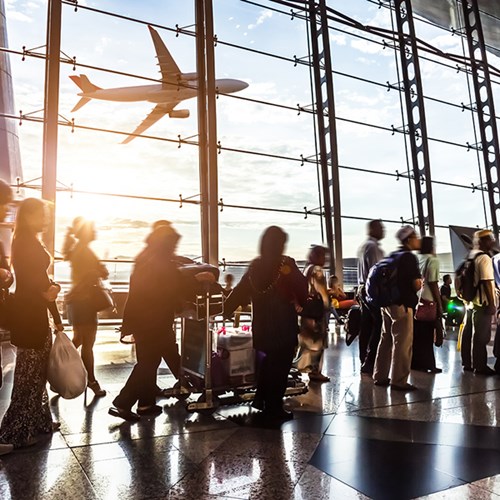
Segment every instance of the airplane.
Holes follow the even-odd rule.
[[[148,101],[157,104],[141,123],[121,144],[127,144],[167,114],[171,118],[189,118],[189,109],[175,109],[180,102],[197,96],[197,73],[182,73],[156,30],[148,25],[155,49],[160,69],[162,84],[156,84],[104,89],[92,84],[86,75],[71,75],[71,80],[83,91],[77,94],[82,97],[70,112],[74,113],[93,99],[122,102]],[[218,92],[225,94],[241,91],[249,86],[246,82],[235,79],[217,79],[215,83]]]

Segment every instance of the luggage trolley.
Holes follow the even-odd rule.
[[[181,363],[179,381],[170,389],[165,390],[165,396],[180,399],[187,399],[193,394],[201,394],[196,401],[186,401],[186,408],[189,412],[212,413],[221,405],[240,404],[250,402],[254,399],[256,387],[254,375],[250,376],[229,377],[224,371],[223,363],[217,352],[217,346],[214,342],[214,331],[217,324],[214,318],[223,313],[224,298],[223,294],[213,294],[207,289],[206,293],[197,295],[192,309],[183,314],[181,330]],[[304,394],[308,389],[306,384],[301,380],[300,373],[295,370],[290,373],[285,396],[290,396]],[[252,349],[252,365],[254,361]]]

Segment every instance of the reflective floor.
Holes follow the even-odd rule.
[[[118,337],[111,328],[98,332],[98,344],[95,348],[98,380],[108,391],[106,398],[65,400],[51,394],[51,407],[55,420],[62,422],[60,432],[34,446],[0,457],[0,499],[9,499],[367,499],[500,499],[500,376],[488,377],[461,372],[454,332],[450,332],[444,346],[435,352],[444,373],[435,375],[413,372],[410,381],[420,389],[407,394],[374,386],[370,378],[359,376],[358,342],[346,348],[343,331],[332,332],[324,370],[331,378],[331,383],[310,385],[309,393],[285,401],[296,418],[281,425],[266,423],[249,405],[221,406],[212,416],[186,412],[184,402],[171,399],[158,401],[165,407],[162,415],[132,424],[108,415],[108,409],[133,365],[134,355],[131,347],[117,344]],[[8,406],[15,352],[5,341],[2,345],[5,383],[0,393],[0,416]],[[159,373],[159,385],[169,387],[174,380],[163,364]]]

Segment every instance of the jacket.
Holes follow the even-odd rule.
[[[281,265],[274,276],[267,275],[267,271],[260,258],[255,259],[225,302],[224,315],[228,316],[239,306],[252,302],[252,322],[253,344],[255,349],[265,352],[289,348],[297,345],[297,337],[299,330],[297,313],[295,308],[296,304],[303,306],[307,300],[308,290],[307,278],[301,273],[293,259],[285,256],[282,260]]]

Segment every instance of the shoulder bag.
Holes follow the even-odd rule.
[[[421,290],[419,296],[419,301],[416,307],[414,318],[418,321],[435,322],[437,318],[437,306],[436,302],[425,299],[422,298],[422,294],[426,281],[426,276],[428,268],[430,257],[429,257],[426,262],[423,273],[424,281],[424,285]]]

